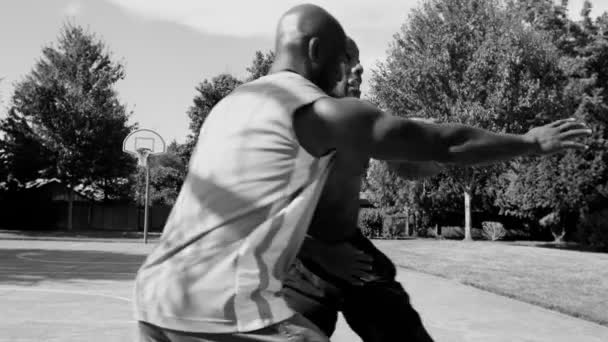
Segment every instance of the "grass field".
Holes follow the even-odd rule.
[[[380,240],[374,241],[398,266],[448,278],[489,291],[589,320],[608,326],[608,254],[563,250],[530,246],[515,245],[511,243],[482,241],[470,242],[431,239],[425,240]]]

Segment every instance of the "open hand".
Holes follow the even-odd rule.
[[[590,136],[592,132],[584,123],[575,121],[575,119],[571,118],[556,121],[552,123],[532,129],[524,135],[528,139],[536,144],[537,148],[535,152],[542,154],[550,154],[569,149],[587,150],[588,146],[575,140],[579,138]]]

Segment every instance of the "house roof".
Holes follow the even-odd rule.
[[[85,198],[90,200],[97,201],[103,199],[103,191],[91,185],[87,186],[80,184],[72,188],[75,193]],[[62,184],[61,180],[54,178],[48,179],[40,178],[35,180],[27,182],[24,187],[26,189],[38,189],[53,183]]]

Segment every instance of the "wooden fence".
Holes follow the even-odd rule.
[[[73,230],[108,230],[131,231],[142,231],[144,224],[144,209],[132,204],[109,204],[73,202]],[[68,203],[63,201],[37,203],[33,201],[16,203],[3,200],[0,204],[0,228],[7,229],[38,230],[50,230],[67,229],[68,215]],[[161,231],[171,210],[171,206],[150,206],[149,211],[149,231]]]

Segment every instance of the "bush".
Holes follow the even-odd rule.
[[[374,238],[378,237],[382,235],[383,227],[383,217],[381,213],[378,209],[362,209],[359,214],[359,221],[358,223],[364,235],[369,238]]]
[[[464,239],[464,227],[454,226],[444,226],[439,229],[441,238],[450,239]],[[475,241],[483,238],[482,230],[478,228],[472,227],[471,232],[472,237]],[[432,235],[435,235],[433,230]]]
[[[581,219],[578,225],[578,238],[581,243],[601,250],[608,251],[608,208],[581,215]]]
[[[392,239],[404,236],[405,234],[405,223],[406,219],[405,215],[399,214],[384,216],[383,219],[382,237],[386,239]]]
[[[500,222],[487,221],[482,223],[483,236],[488,240],[492,241],[496,241],[504,238],[507,233],[504,227]]]

